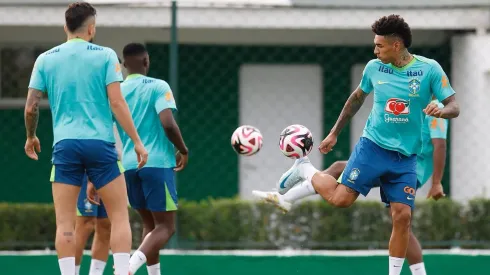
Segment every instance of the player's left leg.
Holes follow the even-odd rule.
[[[142,168],[138,172],[145,197],[146,205],[146,210],[151,212],[153,219],[154,229],[146,235],[142,243],[137,250],[132,256],[130,260],[130,270],[131,274],[135,274],[138,269],[146,262],[149,275],[153,275],[160,274],[159,255],[159,251],[164,247],[175,231],[175,216],[177,208],[177,195],[175,183],[175,173],[172,168]],[[140,214],[143,211],[139,210]]]
[[[417,238],[414,234],[412,230],[410,232],[410,237],[408,246],[406,256],[412,275],[427,275],[425,267],[423,260],[422,246]],[[427,180],[427,179],[420,174],[420,169],[421,163],[417,160],[417,189],[420,189]],[[422,179],[423,183],[420,183]]]
[[[101,204],[98,206],[97,221],[96,219],[95,232],[94,237],[92,245],[92,252],[91,250],[92,258],[90,268],[89,275],[102,275],[104,271],[108,258],[110,246],[111,224],[110,220],[109,220],[103,203],[101,200]]]
[[[393,161],[388,173],[381,177],[381,187],[387,201],[390,205],[392,221],[392,233],[389,244],[389,275],[400,275],[410,239],[411,227],[411,218],[416,192],[417,185],[416,164],[416,156],[405,156],[393,151]]]

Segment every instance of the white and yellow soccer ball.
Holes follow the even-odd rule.
[[[247,156],[251,156],[259,152],[262,147],[263,141],[263,137],[260,131],[255,127],[248,125],[244,125],[237,128],[233,133],[231,137],[231,144],[234,150],[240,155]]]
[[[302,125],[295,124],[287,127],[281,132],[279,142],[279,147],[282,153],[289,158],[293,158],[298,159],[307,156],[311,151],[313,147],[313,138],[311,133],[309,129]]]

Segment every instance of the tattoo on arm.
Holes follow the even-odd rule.
[[[360,193],[355,190],[351,188],[346,186],[346,189],[348,193],[357,194],[358,194]]]
[[[338,135],[347,122],[356,114],[363,104],[368,94],[364,92],[358,87],[349,97],[343,108],[341,113],[336,123],[330,132],[336,133]]]
[[[40,102],[42,98],[42,92],[38,90],[34,89],[29,89],[25,109],[25,122],[27,137],[33,137],[36,135],[36,131],[38,123],[39,115],[39,108]]]
[[[63,235],[67,237],[69,237],[73,236],[73,232],[64,232]]]

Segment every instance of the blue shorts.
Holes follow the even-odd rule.
[[[177,210],[178,202],[175,181],[175,173],[173,168],[159,168],[145,167],[141,169],[133,169],[125,171],[125,176],[127,187],[129,202],[132,208],[137,209],[144,209],[154,212],[169,211],[173,211]]]
[[[86,192],[87,190],[87,176],[84,176],[83,182],[78,199],[77,206],[77,216],[85,217],[108,218],[108,216],[104,205],[102,201],[100,201],[100,205],[96,205],[92,204],[88,201]]]
[[[100,140],[84,140],[66,139],[54,144],[52,162],[53,164],[50,181],[78,186],[82,186],[85,174],[89,177],[97,190],[101,188],[119,176],[124,170],[118,159],[117,152],[114,144]]]
[[[383,194],[382,199],[385,203],[389,203],[394,202],[406,204],[413,208],[417,186],[416,161],[416,155],[406,156],[398,152],[385,149],[365,137],[361,137],[349,159],[345,169],[339,179],[339,182],[355,190],[365,197],[374,186],[379,183]]]

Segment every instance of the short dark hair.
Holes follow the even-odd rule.
[[[392,15],[382,17],[372,24],[371,28],[374,33],[378,35],[385,36],[389,36],[389,35],[393,36],[398,37],[403,40],[404,46],[407,48],[411,46],[412,42],[412,35],[410,27],[400,15],[396,15],[392,14]]]
[[[65,12],[65,19],[66,25],[69,31],[73,33],[79,29],[85,22],[89,17],[96,16],[96,9],[90,4],[86,2],[76,2],[69,5],[67,10]]]
[[[143,44],[139,43],[128,43],[123,49],[123,57],[125,58],[131,56],[136,56],[141,55],[147,53],[147,49],[146,48]]]

